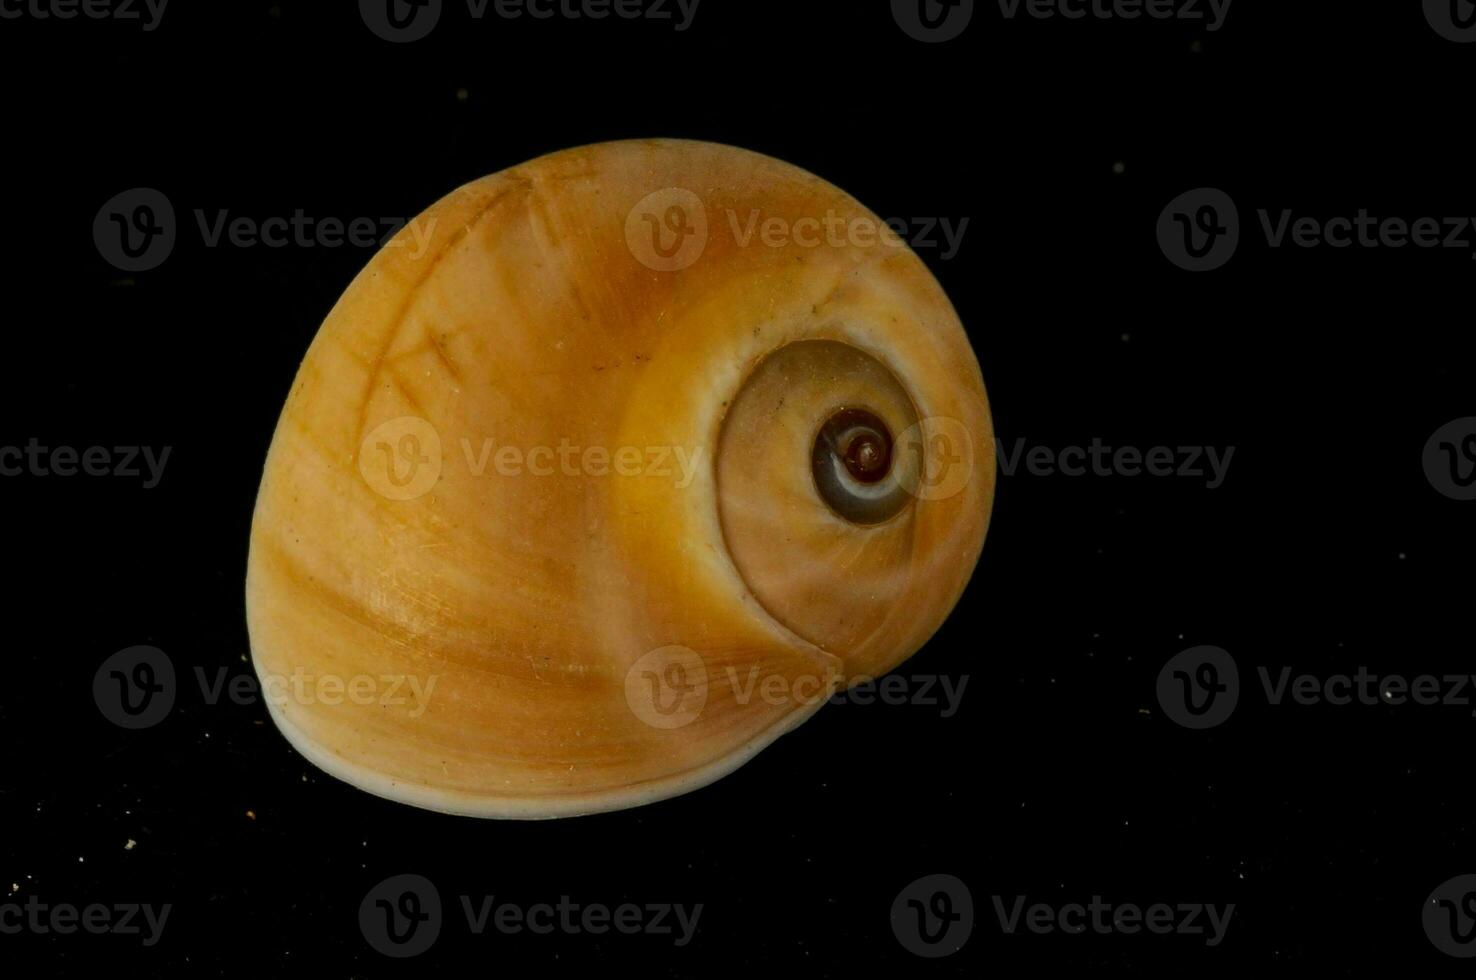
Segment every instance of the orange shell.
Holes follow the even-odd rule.
[[[726,774],[819,708],[836,686],[890,671],[927,641],[959,598],[981,551],[993,497],[993,435],[979,368],[953,308],[923,263],[858,202],[817,177],[771,158],[717,144],[648,140],[595,145],[557,153],[463,186],[425,211],[372,259],[326,318],[294,381],[266,461],[251,536],[246,602],[254,660],[277,725],[298,750],[329,773],[384,797],[442,811],[502,818],[556,817],[633,806],[693,790]],[[922,468],[900,513],[876,527],[849,523],[820,499],[810,468],[816,430],[835,408],[872,401]]]

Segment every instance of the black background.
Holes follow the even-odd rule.
[[[0,936],[0,961],[45,975],[389,975],[406,970],[498,974],[839,975],[858,969],[961,976],[1065,967],[1105,974],[1454,972],[1420,928],[1421,903],[1441,881],[1473,870],[1470,706],[1269,706],[1253,671],[1443,673],[1472,670],[1470,556],[1476,506],[1436,494],[1420,467],[1423,444],[1439,425],[1473,414],[1470,250],[1267,248],[1255,209],[1313,215],[1474,216],[1469,97],[1476,47],[1443,40],[1414,4],[1235,2],[1221,31],[1168,21],[1006,19],[987,1],[959,39],[926,45],[902,33],[885,2],[703,0],[689,31],[647,21],[472,21],[455,1],[428,40],[396,46],[371,35],[350,2],[173,3],[155,32],[114,22],[3,20],[5,333],[0,444],[173,446],[163,481],[25,476],[1,479],[12,627],[0,704],[0,892],[57,903],[173,903],[158,946],[121,936]],[[901,672],[969,678],[956,716],[925,705],[831,706],[720,783],[684,797],[618,814],[533,824],[451,818],[382,801],[325,777],[286,746],[259,704],[205,703],[192,672],[250,675],[242,596],[250,516],[265,450],[296,367],[324,314],[371,253],[359,248],[205,248],[192,214],[409,217],[461,183],[568,146],[645,135],[729,142],[788,160],[843,187],[884,217],[970,219],[957,257],[920,247],[969,329],[1004,445],[1235,446],[1227,479],[1002,475],[983,559],[955,615]],[[454,903],[462,893],[513,902],[704,904],[697,937],[469,935]],[[990,896],[1035,900],[1236,903],[1220,946],[1194,936],[1001,934]],[[440,942],[408,966],[380,957],[360,935],[356,909],[369,887],[400,872],[427,875],[451,908]],[[175,712],[156,728],[128,733],[105,721],[91,698],[92,674],[113,651],[145,642],[166,650],[183,679]],[[1242,702],[1225,726],[1192,733],[1163,716],[1153,685],[1167,658],[1198,643],[1224,646],[1241,665]],[[1226,268],[1198,275],[1175,269],[1157,247],[1154,223],[1171,197],[1208,185],[1239,203],[1244,241]],[[977,923],[962,951],[937,961],[912,957],[891,934],[889,907],[904,885],[933,872],[959,875],[973,892]],[[179,213],[180,243],[159,269],[128,275],[101,259],[90,229],[105,200],[138,185],[161,189]]]

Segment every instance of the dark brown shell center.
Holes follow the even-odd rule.
[[[894,457],[893,438],[887,426],[875,413],[861,408],[847,407],[835,411],[825,422],[816,436],[812,456],[816,487],[822,499],[839,515],[859,525],[880,523],[896,513],[905,501],[905,492],[899,487],[890,487],[882,483],[892,472]]]
[[[843,457],[848,470],[853,477],[864,483],[873,483],[883,478],[888,471],[891,457],[891,446],[889,437],[884,428],[868,426],[855,428],[844,446]]]

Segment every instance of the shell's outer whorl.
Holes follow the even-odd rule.
[[[818,709],[835,686],[889,671],[926,641],[961,595],[981,548],[993,495],[993,438],[979,369],[951,306],[923,264],[903,245],[813,239],[806,220],[880,221],[838,189],[785,163],[730,147],[677,141],[631,141],[568,150],[466,185],[435,204],[374,257],[327,317],[298,372],[268,455],[252,529],[246,603],[255,664],[280,729],[317,766],[371,792],[433,809],[491,817],[552,817],[627,807],[689,791],[725,774]],[[920,420],[909,444],[922,457],[940,447],[952,470],[920,485],[899,519],[871,529],[848,524],[774,459],[794,457],[807,475],[814,435],[836,397],[867,401],[872,368],[810,357],[780,406],[742,391],[777,351],[810,340],[847,345],[884,369],[908,396],[887,411]],[[767,478],[740,479],[735,453],[757,458]],[[786,241],[763,235],[771,218],[794,232]],[[748,540],[767,525],[771,549]]]

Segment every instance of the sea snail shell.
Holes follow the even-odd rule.
[[[686,792],[723,777],[818,709],[838,686],[885,674],[909,656],[940,626],[964,588],[980,553],[994,494],[993,435],[980,370],[952,306],[924,264],[860,203],[812,174],[752,152],[695,141],[630,141],[570,149],[466,185],[432,206],[371,260],[331,311],[302,363],[271,444],[254,516],[246,593],[253,656],[275,722],[294,747],[326,772],[383,797],[446,812],[501,818],[555,817],[630,807]]]

